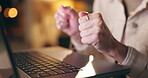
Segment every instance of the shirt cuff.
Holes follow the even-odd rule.
[[[127,55],[125,59],[121,64],[122,65],[129,66],[131,69],[131,71],[129,75],[134,76],[132,77],[136,77],[140,76],[146,67],[147,65],[147,57],[141,53],[139,52],[135,49],[131,47],[128,47],[128,51]]]

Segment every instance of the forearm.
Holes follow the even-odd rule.
[[[108,52],[107,51],[107,55],[111,56],[112,57],[117,61],[120,63],[122,63],[125,59],[127,55],[128,49],[128,47],[123,44],[122,44],[118,42],[118,44],[114,46],[116,46],[116,47]]]
[[[128,47],[123,44],[119,43],[121,44],[118,44],[117,48],[110,50],[110,52],[106,53],[108,55],[112,57],[116,60],[122,65],[129,66],[131,69],[131,71],[129,75],[135,78],[144,78],[148,77],[148,56],[145,55],[139,52],[135,49],[131,47]]]

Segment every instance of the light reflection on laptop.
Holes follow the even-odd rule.
[[[96,75],[96,73],[93,67],[92,62],[94,59],[94,58],[91,54],[89,57],[89,60],[87,64],[85,64],[87,65],[81,68],[83,71],[79,71],[76,77],[77,78],[90,77]]]

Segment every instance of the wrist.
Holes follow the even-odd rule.
[[[70,36],[72,40],[80,41],[81,40],[80,33],[79,31],[74,34]]]
[[[83,51],[89,46],[87,45],[82,44],[81,39],[79,32],[78,33],[72,36],[71,37],[71,41],[77,51]]]
[[[120,63],[122,63],[126,57],[128,51],[128,47],[123,44],[122,44],[118,42],[118,45],[112,50],[107,54],[112,57],[117,61]]]

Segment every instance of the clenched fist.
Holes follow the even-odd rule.
[[[116,55],[121,54],[122,54],[123,57],[120,57],[119,60],[117,59],[119,62],[124,60],[124,59],[126,56],[127,47],[116,40],[112,35],[110,31],[104,22],[102,17],[100,13],[94,13],[88,14],[84,12],[80,12],[79,15],[80,19],[79,17],[79,27],[81,39],[81,41],[84,45],[85,44],[93,45],[99,52],[104,53],[114,58],[116,58]],[[122,52],[123,51],[125,52]]]
[[[62,6],[60,7],[59,7],[55,15],[56,20],[56,24],[57,28],[62,30],[64,32],[70,36],[74,36],[79,34],[78,25],[78,17],[79,17],[77,12],[72,8],[70,7]]]

